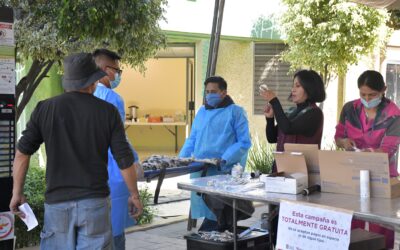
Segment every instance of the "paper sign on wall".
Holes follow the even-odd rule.
[[[15,46],[14,35],[14,33],[12,28],[13,24],[11,23],[0,22],[0,45],[3,46]]]
[[[323,206],[312,205],[304,203],[287,201],[282,201],[280,205],[279,219],[277,241],[277,249],[304,250],[314,249],[335,250],[348,249],[350,242],[352,212],[347,210],[335,209]]]
[[[4,58],[0,58],[0,94],[15,94],[15,89],[16,81],[15,76],[16,78],[15,69],[15,60],[14,58],[10,58],[2,57]]]
[[[14,237],[14,215],[10,212],[1,212],[0,215],[0,241],[11,239],[15,238]]]

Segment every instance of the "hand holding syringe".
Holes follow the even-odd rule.
[[[260,95],[262,91],[263,92],[264,92],[269,90],[267,85],[265,84],[261,84],[259,87]]]
[[[266,84],[263,84],[259,86],[259,90],[260,94],[265,100],[269,102],[270,101],[276,97],[276,95],[271,89],[270,91]]]

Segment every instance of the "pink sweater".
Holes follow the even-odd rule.
[[[397,156],[400,140],[400,109],[393,102],[388,99],[384,98],[378,108],[377,115],[373,121],[367,119],[364,107],[359,99],[346,103],[342,110],[339,123],[336,127],[335,139],[340,138],[349,138],[355,141],[357,148],[362,149],[367,149],[369,148],[374,150],[379,149],[387,153],[389,158],[390,176],[394,177],[400,175],[397,171]]]

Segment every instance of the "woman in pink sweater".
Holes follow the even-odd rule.
[[[369,70],[362,73],[358,79],[358,86],[360,94],[360,98],[349,102],[345,104],[342,110],[339,123],[336,127],[335,139],[337,146],[346,150],[351,151],[358,149],[362,151],[373,152],[384,152],[388,154],[389,160],[390,176],[394,177],[399,175],[397,171],[397,156],[400,140],[400,110],[395,103],[384,97],[386,86],[381,74],[376,71]],[[385,235],[387,248],[393,248],[394,240],[394,232],[377,224],[370,223],[369,226],[370,231]],[[364,228],[366,222],[359,220],[353,220],[352,228]]]

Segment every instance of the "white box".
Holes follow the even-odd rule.
[[[265,190],[268,192],[282,193],[293,194],[298,194],[308,187],[308,177],[305,173],[301,173],[285,174],[284,172],[284,176],[280,176],[270,177],[269,176],[262,178],[265,182]]]

